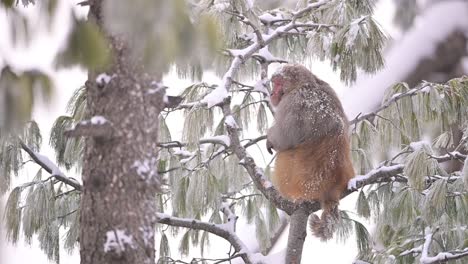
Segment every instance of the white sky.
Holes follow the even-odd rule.
[[[52,73],[51,63],[54,55],[59,48],[66,33],[70,14],[66,11],[72,3],[77,1],[62,3],[61,11],[57,12],[60,23],[55,23],[50,35],[46,30],[42,29],[30,46],[19,49],[12,49],[6,36],[7,32],[6,13],[0,10],[0,68],[3,64],[3,59],[14,62],[18,69],[25,69],[31,66],[39,67]],[[62,70],[53,74],[56,86],[55,94],[50,104],[35,104],[33,117],[40,125],[44,141],[42,152],[52,157],[52,152],[48,144],[48,139],[50,128],[56,117],[65,113],[65,107],[68,99],[76,88],[82,85],[86,79],[86,73],[81,69],[77,67],[72,69]],[[357,252],[355,240],[351,238],[344,244],[332,242],[322,243],[308,235],[304,249],[303,263],[309,263],[313,261],[327,263],[351,263]],[[26,245],[21,240],[16,246],[6,243],[3,254],[0,254],[0,263],[18,264],[29,263],[48,264],[46,256],[38,247],[37,240],[32,246]],[[332,72],[328,64],[317,63],[312,70],[320,77],[336,88],[339,94],[343,94],[345,87],[339,80],[338,75]],[[387,30],[390,23],[392,14],[391,0],[384,0],[377,10],[376,17]],[[37,7],[31,6],[25,11],[31,18],[31,22],[35,28],[43,28],[43,22],[38,16]],[[165,77],[165,84],[171,87],[182,88],[187,86],[191,83],[186,80],[178,80],[175,75]],[[222,258],[228,250],[227,244],[220,240],[212,238],[211,245],[221,245],[212,248],[215,253]],[[351,195],[342,201],[340,207],[355,212],[355,195]],[[66,252],[61,252],[62,263],[79,263],[78,252],[70,256]],[[253,232],[247,228],[238,228],[241,237],[249,237]],[[280,247],[285,245],[287,238],[284,234],[280,242],[273,252],[282,250]],[[16,183],[30,180],[34,176],[25,174]],[[215,82],[215,77],[207,73],[206,81]],[[178,246],[177,242],[171,246],[172,252],[175,256]],[[193,255],[199,257],[198,251],[192,250]],[[84,11],[79,13],[84,16]],[[174,94],[174,90],[168,92]],[[240,227],[244,226],[240,222]]]

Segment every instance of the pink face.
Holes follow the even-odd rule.
[[[271,80],[273,87],[273,89],[271,95],[271,101],[274,106],[277,106],[281,100],[281,99],[284,94],[283,86],[284,84],[284,79],[279,75],[275,75],[277,76],[273,76]]]

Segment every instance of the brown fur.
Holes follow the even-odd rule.
[[[285,66],[279,76],[286,78],[283,82],[285,93],[279,102],[274,125],[268,132],[268,144],[278,152],[276,160],[273,182],[281,194],[291,200],[311,200],[320,202],[323,210],[321,218],[312,215],[309,221],[312,232],[323,240],[331,239],[339,219],[338,204],[342,194],[346,189],[349,180],[354,177],[354,171],[350,155],[350,146],[347,134],[348,127],[347,120],[337,96],[327,83],[317,78],[304,67],[299,65]]]
[[[300,199],[309,200],[326,201],[331,200],[336,202],[339,201],[341,194],[347,187],[348,181],[354,176],[354,172],[351,161],[347,152],[349,149],[349,143],[345,136],[329,137],[315,143],[305,143],[295,148],[279,152],[276,159],[274,177],[274,182],[283,196],[293,200]],[[335,165],[330,164],[330,159]]]
[[[354,171],[349,152],[349,143],[346,136],[342,135],[337,137],[333,135],[315,143],[304,143],[295,148],[284,151],[278,153],[276,160],[273,181],[282,195],[292,200],[308,200],[319,201],[323,210],[321,220],[313,214],[310,220],[310,226],[314,234],[324,240],[331,239],[336,223],[339,218],[337,207],[342,194],[346,189],[349,180],[354,177]]]

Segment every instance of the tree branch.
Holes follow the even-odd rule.
[[[284,263],[291,264],[300,264],[302,255],[303,247],[304,242],[307,235],[307,222],[309,215],[309,213],[306,208],[299,208],[291,215],[290,224],[290,228],[287,245],[286,262]]]
[[[49,173],[56,179],[70,186],[79,191],[83,190],[82,189],[82,186],[77,180],[73,178],[67,177],[61,172],[57,166],[50,161],[47,157],[35,152],[25,144],[22,142],[20,142],[22,149],[27,152],[30,156],[35,162]]]
[[[115,136],[116,132],[111,123],[102,116],[94,116],[89,120],[85,120],[78,123],[75,127],[64,132],[64,135],[68,137],[81,137],[81,136],[85,137],[106,138],[111,138]]]
[[[355,118],[349,122],[351,126],[352,125],[356,124],[366,119],[368,120],[378,115],[378,113],[382,111],[401,99],[406,97],[410,97],[415,95],[422,90],[428,87],[430,87],[428,83],[418,88],[414,88],[403,93],[397,94],[393,96],[378,108],[374,111],[363,115],[359,115]]]
[[[430,247],[432,242],[434,233],[438,231],[436,229],[436,231],[426,234],[425,239],[425,241],[422,247],[421,257],[420,260],[421,264],[425,264],[440,263],[458,259],[468,256],[468,249],[465,249],[461,251],[456,253],[444,252],[439,252],[436,256],[430,257],[429,254]]]
[[[224,224],[214,224],[193,219],[173,217],[165,214],[157,213],[156,216],[160,224],[164,224],[172,226],[183,227],[193,229],[202,230],[218,236],[223,238],[229,242],[234,248],[244,261],[246,263],[251,264],[256,263],[251,259],[251,255],[247,247],[240,239],[235,232],[235,226],[237,218],[230,209],[229,206],[223,205],[222,207],[222,211],[227,217],[228,222]]]

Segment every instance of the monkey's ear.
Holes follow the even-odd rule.
[[[274,148],[270,141],[267,139],[266,144],[267,150],[272,156],[273,152],[272,149],[274,149]]]

